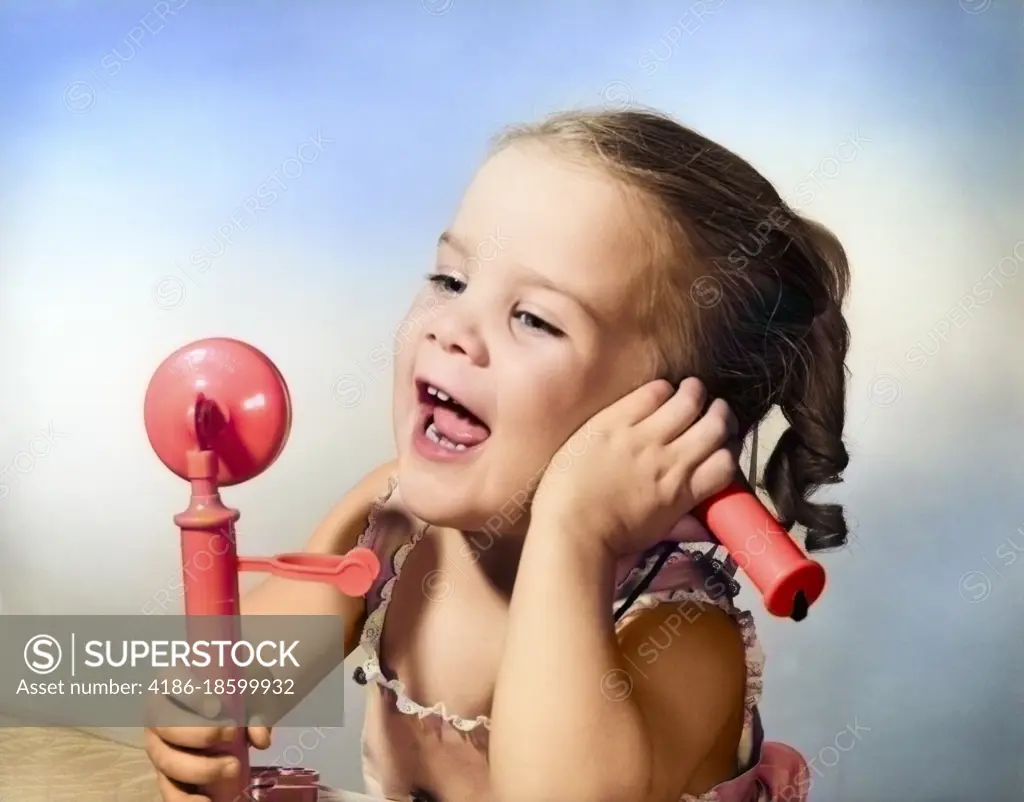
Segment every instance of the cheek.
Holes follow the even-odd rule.
[[[438,311],[440,303],[436,294],[429,287],[424,289],[415,297],[411,306],[394,333],[397,348],[407,351],[425,336],[427,328]]]
[[[397,344],[402,349],[395,354],[392,382],[392,403],[391,407],[392,421],[396,435],[402,442],[412,432],[408,429],[412,424],[412,417],[417,404],[417,397],[413,382],[413,377],[415,369],[415,349],[411,343]]]
[[[415,299],[411,307],[392,334],[393,348],[395,356],[395,378],[412,375],[414,368],[414,359],[416,350],[420,342],[426,335],[430,323],[438,308],[437,297],[428,289],[421,292]]]
[[[395,341],[395,348],[393,378],[396,397],[400,390],[404,390],[405,386],[412,377],[415,370],[415,343],[408,341]]]
[[[415,401],[412,380],[415,370],[415,357],[420,343],[425,336],[432,313],[436,306],[433,295],[425,291],[418,296],[408,312],[392,333],[388,346],[393,367],[393,400],[395,415],[406,413]]]
[[[506,432],[521,440],[521,447],[533,450],[543,450],[548,457],[579,428],[583,425],[589,416],[582,407],[581,386],[574,371],[564,366],[552,370],[523,372],[510,376],[501,399],[502,418],[508,425]]]

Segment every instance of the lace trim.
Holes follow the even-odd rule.
[[[390,499],[397,487],[397,476],[393,474],[389,477],[387,488],[372,502],[368,515],[367,526],[356,542],[358,546],[373,549],[377,535],[378,519],[382,506]]]
[[[719,794],[716,790],[712,789],[704,794],[697,796],[689,794],[685,794],[680,798],[679,802],[721,802],[721,798]]]
[[[679,802],[725,802],[719,791],[713,789],[699,796],[686,794],[681,797]],[[761,782],[756,787],[758,792],[756,797],[750,802],[771,802],[770,789]]]

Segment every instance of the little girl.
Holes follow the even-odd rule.
[[[505,133],[475,177],[437,249],[436,264],[408,314],[395,367],[393,415],[398,459],[370,473],[331,513],[306,545],[312,553],[342,553],[358,545],[375,549],[385,570],[366,599],[344,598],[329,586],[270,578],[243,599],[243,613],[340,614],[346,620],[346,650],[362,645],[367,656],[355,679],[370,689],[363,736],[366,789],[384,799],[450,802],[745,802],[807,799],[807,765],[792,748],[764,740],[758,711],[763,661],[750,614],[734,607],[736,566],[688,512],[737,476],[740,444],[777,405],[789,423],[760,480],[785,527],[802,526],[808,551],[843,545],[847,531],[841,508],[807,501],[814,488],[837,481],[849,461],[842,440],[848,331],[840,308],[849,278],[844,250],[829,232],[797,215],[755,169],[733,153],[657,113],[626,111],[564,114]],[[166,801],[200,798],[187,790],[232,770],[232,759],[194,753],[221,735],[217,730],[152,728],[146,737]],[[253,745],[268,747],[269,730],[250,727]]]

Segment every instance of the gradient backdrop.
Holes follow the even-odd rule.
[[[260,478],[225,494],[243,513],[240,543],[249,554],[298,548],[325,511],[366,471],[390,455],[389,370],[368,355],[392,340],[395,325],[432,258],[434,243],[497,127],[565,106],[639,103],[661,107],[751,159],[794,205],[835,229],[847,246],[853,270],[848,431],[852,463],[836,496],[846,504],[856,531],[849,549],[826,557],[832,587],[808,621],[798,626],[758,616],[768,657],[763,711],[769,737],[797,745],[815,766],[812,800],[892,802],[1016,801],[1024,794],[1021,609],[1024,601],[1024,359],[1016,349],[1024,332],[1024,149],[1024,7],[1000,0],[876,2],[526,2],[499,4],[453,0],[364,3],[11,2],[0,9],[0,365],[0,603],[7,614],[177,612],[179,543],[171,517],[186,505],[186,489],[152,455],[142,427],[141,402],[150,373],[164,356],[192,339],[219,334],[246,339],[271,354],[289,380],[296,408],[292,439],[278,464]],[[317,734],[282,732],[270,758],[318,767],[333,784],[359,788],[360,689],[352,685],[347,727]],[[780,430],[769,425],[763,443],[766,453]]]

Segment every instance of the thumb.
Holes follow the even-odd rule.
[[[248,737],[251,744],[256,748],[261,750],[266,749],[271,745],[271,727],[261,726],[250,726],[248,729]]]

